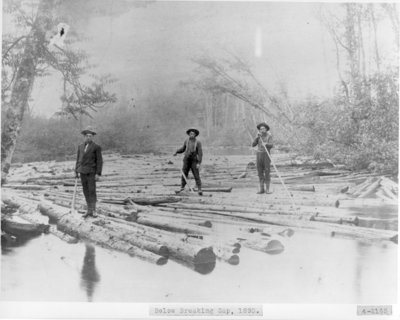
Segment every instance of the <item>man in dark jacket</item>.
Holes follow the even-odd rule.
[[[77,179],[80,173],[81,182],[87,205],[87,212],[83,217],[97,217],[95,212],[97,199],[96,194],[96,181],[99,181],[102,171],[103,160],[102,159],[101,147],[92,141],[93,137],[96,133],[89,127],[81,132],[84,137],[84,143],[78,146],[75,174]]]
[[[268,125],[264,122],[257,125],[257,129],[259,130],[258,134],[252,144],[252,148],[257,146],[257,169],[259,178],[260,188],[259,192],[256,194],[270,193],[270,166],[271,160],[269,156],[271,149],[273,146],[272,136],[269,131],[270,129]],[[266,187],[264,190],[264,184],[265,183]]]
[[[183,174],[181,178],[181,191],[183,191],[185,187],[188,175],[190,169],[195,179],[198,190],[198,194],[202,195],[201,185],[201,181],[199,171],[202,160],[203,155],[201,142],[196,139],[200,132],[196,129],[188,129],[186,132],[189,137],[184,143],[182,147],[177,150],[174,154],[175,157],[179,153],[184,153],[183,166],[182,170]]]

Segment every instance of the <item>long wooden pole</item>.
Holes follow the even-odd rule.
[[[278,170],[268,150],[264,144],[265,143],[260,143],[262,144],[264,148],[267,153],[268,157],[269,157],[278,176],[282,185],[289,196],[290,199],[292,204],[293,208],[295,208],[295,205],[292,194],[289,191],[284,183]],[[261,140],[261,135],[260,138]]]

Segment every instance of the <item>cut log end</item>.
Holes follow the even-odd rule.
[[[170,252],[168,248],[169,247],[163,246],[162,245],[159,249],[158,254],[163,257],[166,258],[168,258],[170,254]]]
[[[235,254],[236,255],[232,255],[228,260],[228,263],[232,265],[238,265],[240,261],[240,260],[239,256]]]
[[[214,269],[216,264],[216,256],[212,249],[213,248],[202,248],[196,255],[194,259],[194,270],[201,274],[207,274],[211,273]]]
[[[198,224],[200,226],[206,227],[208,228],[212,228],[212,222],[207,220],[203,222]]]
[[[265,252],[269,254],[274,255],[282,253],[284,251],[284,247],[282,243],[278,240],[272,240],[270,241],[269,241],[265,249]]]
[[[232,253],[236,254],[240,252],[240,248],[236,247],[234,247],[234,250],[233,248]]]
[[[163,256],[159,256],[161,257],[157,260],[156,261],[156,265],[165,265],[168,261],[168,257]]]

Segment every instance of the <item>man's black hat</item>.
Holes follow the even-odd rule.
[[[86,129],[81,132],[81,134],[85,135],[89,133],[93,135],[96,135],[96,133],[92,128],[91,126],[88,126]]]
[[[270,129],[270,128],[265,122],[261,122],[263,123],[259,123],[257,126],[257,128],[259,131],[261,127],[265,127],[268,132]]]
[[[192,128],[190,130],[189,128],[186,132],[188,136],[190,133],[190,132],[194,132],[196,137],[197,136],[199,135],[199,130]]]

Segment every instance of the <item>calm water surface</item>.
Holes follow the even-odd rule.
[[[21,246],[10,248],[3,248],[1,258],[1,301],[67,301],[124,302],[221,302],[294,303],[340,303],[389,304],[397,302],[397,245],[391,243],[366,245],[352,240],[325,237],[320,235],[296,233],[293,237],[286,240],[284,253],[273,256],[251,250],[241,249],[239,266],[232,266],[220,261],[209,275],[202,275],[172,261],[163,266],[158,266],[118,253],[84,243],[68,244],[51,235],[44,235],[30,240]]]

